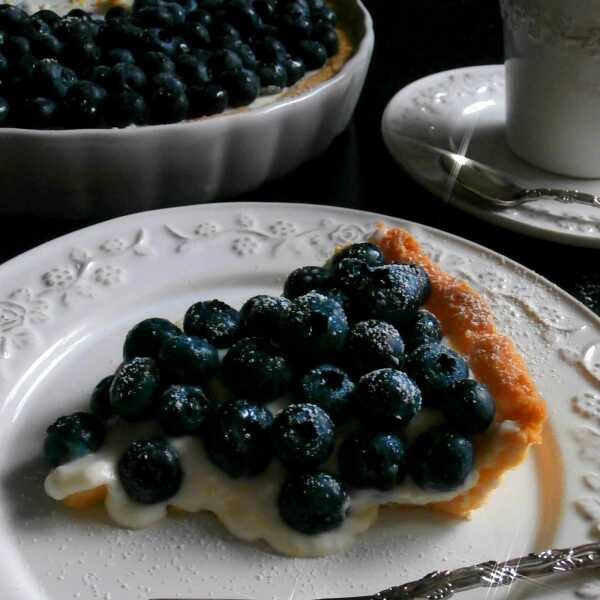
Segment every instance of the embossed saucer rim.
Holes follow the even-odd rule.
[[[94,298],[81,298],[81,305],[63,306],[58,299],[58,292],[52,296],[51,320],[39,324],[40,333],[48,326],[52,331],[42,333],[37,344],[16,353],[8,361],[0,359],[0,375],[13,386],[8,392],[12,399],[3,399],[0,408],[0,445],[9,443],[2,436],[12,428],[24,427],[44,408],[39,395],[25,403],[13,387],[28,385],[21,369],[43,372],[52,366],[52,355],[44,364],[43,357],[50,344],[66,342],[64,333],[82,340],[91,335],[93,343],[100,343],[99,358],[104,352],[102,333],[93,333],[108,324],[107,315],[121,319],[119,311],[142,297],[151,303],[156,301],[150,285],[139,292],[137,287],[149,279],[146,274],[150,271],[159,279],[165,278],[164,288],[169,294],[180,295],[177,306],[169,304],[165,315],[176,314],[202,290],[205,269],[210,286],[221,285],[226,289],[235,282],[230,273],[241,274],[243,281],[255,281],[261,290],[267,281],[269,288],[280,289],[282,272],[287,272],[290,265],[317,263],[338,243],[363,239],[372,231],[374,222],[380,219],[409,228],[446,270],[478,287],[502,316],[501,323],[517,318],[518,329],[530,333],[533,347],[546,351],[543,340],[547,340],[553,366],[569,385],[568,390],[558,386],[561,413],[567,416],[578,429],[593,431],[581,424],[596,424],[596,416],[587,417],[572,410],[570,393],[595,390],[580,371],[591,345],[600,341],[600,320],[554,285],[498,254],[453,235],[403,220],[354,210],[311,205],[252,203],[225,203],[221,204],[173,208],[132,215],[92,226],[47,243],[0,266],[0,302],[13,292],[29,287],[35,291],[48,287],[41,277],[73,256],[80,262],[110,241],[110,251],[118,249],[125,252],[98,259],[97,266],[111,265],[113,269],[102,271],[97,282],[93,264],[85,273],[86,280],[94,278]],[[438,549],[428,545],[423,556],[419,558],[416,549],[423,534],[411,520],[406,535],[420,534],[415,538],[386,538],[386,527],[376,528],[372,537],[357,542],[356,550],[334,558],[299,563],[280,560],[249,544],[239,544],[223,538],[221,529],[211,539],[209,530],[203,533],[208,537],[206,560],[213,556],[216,564],[245,566],[247,560],[255,561],[253,570],[239,575],[251,588],[238,586],[238,572],[232,584],[224,570],[218,571],[219,580],[204,579],[191,595],[186,581],[179,578],[177,569],[169,563],[163,571],[170,577],[169,590],[180,596],[204,595],[207,590],[219,595],[230,593],[233,585],[247,597],[271,597],[266,590],[277,585],[277,580],[291,583],[287,594],[277,594],[277,600],[289,600],[289,592],[297,585],[297,600],[318,596],[306,586],[315,585],[327,596],[373,591],[423,573],[427,566],[460,566],[463,557],[467,561],[468,545],[480,543],[474,538],[462,539],[461,532],[468,524],[436,530],[433,544],[439,544]],[[159,575],[147,574],[136,559],[143,553],[150,554],[155,546],[161,549],[167,543],[161,535],[192,533],[196,543],[198,529],[182,529],[178,523],[193,523],[188,518],[174,519],[155,531],[129,535],[104,525],[66,516],[59,511],[48,514],[48,522],[60,521],[61,528],[37,536],[36,531],[19,530],[20,544],[16,542],[15,522],[7,519],[3,482],[0,476],[0,530],[10,528],[0,569],[0,596],[7,600],[19,600],[32,597],[63,599],[81,593],[81,597],[92,597],[94,578],[89,585],[81,580],[89,572],[97,572],[101,585],[112,585],[101,577],[105,572],[115,583],[110,589],[113,598],[138,598],[141,592],[133,586],[130,591],[115,589],[122,573],[136,581],[129,573],[134,568],[157,589],[140,591],[147,597],[164,595],[165,590],[159,587]],[[25,553],[38,552],[46,563],[34,572],[41,582],[66,593],[19,595],[11,589],[3,596],[9,582],[27,566],[24,577],[32,578],[32,565],[24,562]],[[595,516],[582,518],[570,503],[586,496],[591,503],[600,502],[600,492],[574,485],[565,510],[578,538],[597,525]],[[104,373],[71,373],[68,383],[47,401],[51,415],[58,409],[51,404],[74,387],[74,396],[89,388],[91,379]],[[500,487],[483,510],[472,520],[476,525],[480,516],[486,528],[493,528],[493,515],[505,516],[497,502],[510,487]],[[565,451],[574,452],[590,446],[572,440],[566,421],[561,425],[564,435]],[[556,356],[554,338],[559,339],[561,347],[569,346],[569,361],[582,366],[578,369],[571,368],[570,363]],[[516,540],[514,531],[504,527],[512,542],[525,544],[528,552],[533,544],[528,531]],[[532,483],[528,469],[532,464],[526,463],[514,472],[518,477],[514,483]],[[591,469],[583,470],[583,462],[574,459],[572,477],[576,484]],[[106,554],[99,560],[98,549],[107,552],[116,549],[116,564],[105,568]],[[419,573],[405,571],[404,552],[419,565]],[[254,577],[263,573],[277,573],[273,580],[260,581]],[[241,232],[251,229],[258,235],[253,244]],[[28,438],[19,436],[21,429],[15,429],[16,442],[27,446]],[[185,560],[185,554],[169,544],[168,551]],[[364,567],[366,560],[368,567],[358,579],[351,569]],[[5,452],[0,454],[0,475],[8,459]],[[278,571],[260,570],[270,561],[277,566]],[[122,326],[139,315],[136,307],[127,317]],[[569,532],[559,531],[561,539],[552,540],[563,545]],[[34,500],[18,495],[19,505],[26,505]],[[85,356],[85,347],[80,356],[65,359],[66,365]],[[58,275],[47,277],[49,283],[64,282]],[[215,225],[224,235],[211,238]],[[221,269],[217,279],[210,279],[210,268],[215,272]],[[199,576],[189,571],[189,575],[197,584]],[[589,404],[581,403],[579,409],[590,410]],[[356,582],[357,588],[343,587],[350,582]],[[70,573],[77,574],[78,580],[69,581]],[[79,559],[89,560],[87,565],[79,566]],[[0,335],[2,335],[2,310],[0,310]],[[87,557],[79,557],[80,550],[87,551]],[[595,435],[600,437],[600,428],[594,427]],[[121,275],[115,275],[114,268],[121,268]],[[53,565],[66,565],[63,572]],[[294,251],[294,241],[303,244]],[[44,510],[53,511],[54,507],[43,505]],[[214,267],[206,263],[223,261]],[[595,400],[590,409],[599,408]],[[453,552],[460,540],[459,552]],[[526,504],[519,501],[519,511]],[[593,360],[585,364],[593,368]],[[97,369],[104,371],[104,363]],[[211,256],[213,261],[202,260]],[[65,583],[58,579],[66,576]]]
[[[401,138],[411,137],[453,152],[463,154],[512,175],[532,187],[572,189],[600,195],[600,179],[573,179],[543,171],[526,163],[510,151],[503,136],[505,114],[504,65],[484,65],[442,71],[412,82],[397,92],[389,102],[384,112],[381,125],[384,141],[392,156],[407,173],[436,196],[477,217],[492,223],[527,235],[570,245],[600,248],[600,217],[595,209],[575,206],[560,206],[550,200],[542,200],[532,205],[499,212],[480,207],[459,189],[451,189],[446,173],[438,162],[425,159],[406,149]]]

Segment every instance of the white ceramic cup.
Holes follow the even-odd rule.
[[[600,0],[500,0],[504,19],[507,104],[507,141],[513,151],[529,163],[557,174],[585,178],[600,178]]]

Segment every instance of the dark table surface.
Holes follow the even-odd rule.
[[[285,178],[267,184],[260,189],[236,200],[306,202],[337,205],[379,212],[426,224],[467,238],[501,253],[542,274],[600,313],[600,253],[595,250],[570,247],[527,237],[483,222],[441,202],[416,184],[399,169],[385,149],[380,132],[381,115],[387,103],[397,90],[416,79],[439,71],[462,66],[502,62],[502,36],[498,5],[495,1],[467,0],[420,0],[416,2],[402,2],[398,0],[365,0],[374,20],[376,32],[376,47],[369,76],[352,124],[325,153]],[[16,232],[0,238],[0,263],[43,242],[92,223],[33,218],[29,217],[2,217],[4,232]]]

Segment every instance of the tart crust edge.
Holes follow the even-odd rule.
[[[480,478],[474,487],[450,501],[429,504],[430,507],[459,517],[468,517],[469,513],[483,505],[490,493],[499,485],[503,475],[524,460],[531,445],[541,443],[543,426],[546,416],[546,406],[534,383],[523,358],[509,338],[498,331],[492,312],[486,300],[467,283],[448,274],[429,258],[417,240],[406,230],[399,228],[386,228],[383,223],[378,223],[378,228],[371,241],[380,247],[388,261],[417,263],[426,270],[430,278],[432,290],[425,307],[439,318],[444,333],[459,352],[465,356],[476,379],[488,386],[495,400],[497,412],[494,428],[476,441],[476,458]]]

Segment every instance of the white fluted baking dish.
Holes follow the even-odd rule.
[[[69,218],[104,217],[175,205],[207,202],[236,195],[255,188],[267,180],[289,172],[311,157],[323,151],[348,124],[362,89],[372,54],[374,39],[371,17],[360,0],[338,0],[351,24],[354,52],[334,76],[296,95],[290,95],[265,106],[183,123],[116,129],[47,131],[10,128],[0,129],[0,214],[24,213]]]

